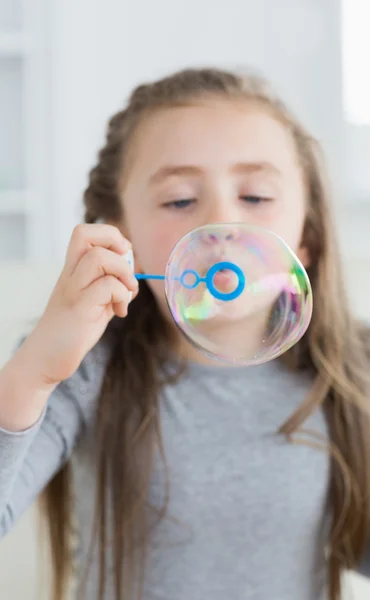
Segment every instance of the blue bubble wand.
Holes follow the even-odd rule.
[[[189,269],[184,271],[180,277],[176,277],[175,280],[179,281],[186,289],[193,289],[202,282],[205,283],[208,290],[212,296],[218,300],[227,301],[233,300],[240,296],[244,289],[246,284],[245,276],[240,267],[229,261],[222,261],[213,265],[208,271],[205,277],[201,277],[195,270]],[[214,276],[219,272],[226,269],[235,273],[238,279],[238,284],[232,292],[226,293],[220,292],[215,286],[213,282]],[[166,279],[165,275],[146,274],[136,273],[135,276],[138,280],[164,280]],[[190,276],[194,277],[192,284],[184,280]]]

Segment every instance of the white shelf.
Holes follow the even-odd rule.
[[[50,191],[51,171],[50,167],[51,133],[50,118],[52,103],[51,93],[53,54],[53,28],[54,0],[0,0],[0,95],[1,99],[0,148],[0,261],[12,259],[38,260],[52,255],[54,245],[51,195]]]
[[[26,191],[18,190],[13,190],[11,191],[0,191],[0,217],[4,216],[17,215],[25,215],[29,212],[29,208],[28,195]]]
[[[0,33],[0,57],[17,56],[21,56],[28,51],[28,46],[26,36],[21,33]]]

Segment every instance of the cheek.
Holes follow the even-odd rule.
[[[170,229],[156,226],[152,227],[142,227],[131,239],[135,254],[137,264],[143,272],[155,274],[164,274],[168,259],[177,240]]]
[[[158,227],[147,227],[142,229],[137,236],[134,237],[132,241],[135,254],[135,258],[137,270],[144,273],[156,275],[164,275],[169,257],[174,245],[177,240],[173,240],[173,233],[170,228],[165,229]],[[158,303],[164,315],[170,315],[166,299],[165,288],[165,284],[163,280],[154,280],[147,280],[147,282]]]
[[[305,219],[305,208],[299,198],[295,198],[291,203],[286,203],[276,221],[274,231],[288,244],[293,251],[297,254],[301,245],[303,230]]]

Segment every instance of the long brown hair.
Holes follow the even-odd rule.
[[[370,435],[368,401],[369,342],[365,331],[350,315],[331,215],[331,203],[319,145],[302,127],[273,93],[264,79],[250,74],[237,74],[214,69],[187,69],[147,85],[141,85],[132,93],[127,106],[109,121],[105,145],[99,152],[97,164],[90,172],[88,186],[84,194],[85,222],[92,223],[103,218],[106,222],[121,223],[124,218],[118,192],[118,181],[128,155],[130,141],[143,115],[162,107],[179,105],[209,96],[257,103],[286,125],[293,137],[306,181],[308,206],[303,238],[312,262],[308,270],[314,293],[314,311],[310,326],[300,342],[280,358],[292,369],[311,368],[316,374],[312,390],[298,410],[281,426],[280,433],[299,443],[304,431],[301,426],[314,409],[322,407],[326,414],[330,433],[331,474],[330,491],[331,529],[328,541],[329,600],[339,600],[341,593],[341,573],[343,568],[354,568],[359,564],[370,535]],[[158,406],[159,393],[165,379],[163,375],[171,339],[169,330],[147,285],[141,281],[140,290],[125,320],[113,319],[108,328],[114,332],[114,345],[99,401],[97,422],[98,460],[96,507],[96,538],[99,544],[100,570],[99,600],[103,600],[106,576],[104,561],[108,526],[106,514],[108,503],[112,512],[113,550],[115,570],[116,600],[133,597],[134,572],[142,581],[147,534],[145,527],[146,496],[151,476],[155,449],[162,451]],[[69,527],[72,511],[70,469],[69,463],[51,481],[43,495],[48,519],[54,571],[54,600],[62,600],[70,565]],[[134,561],[134,541],[139,536],[142,541],[140,560]]]

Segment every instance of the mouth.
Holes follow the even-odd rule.
[[[213,278],[213,283],[216,288],[221,292],[226,293],[230,292],[234,290],[238,284],[238,278],[235,272],[230,270],[226,268],[227,269],[222,269],[216,273]]]

